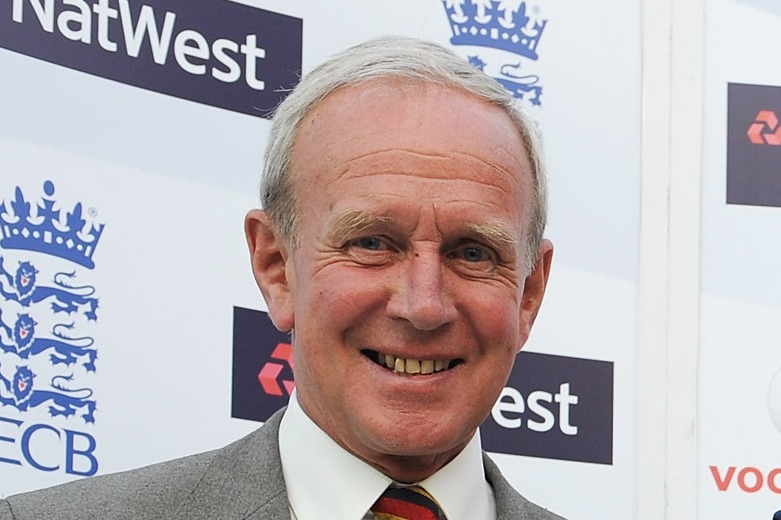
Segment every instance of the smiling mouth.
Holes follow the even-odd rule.
[[[378,352],[370,350],[364,350],[362,353],[377,364],[399,374],[418,375],[428,375],[450,369],[464,362],[458,359],[447,360],[413,359],[402,358],[387,354],[382,354]]]

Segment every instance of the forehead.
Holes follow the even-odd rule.
[[[522,138],[514,123],[502,109],[463,91],[417,80],[385,78],[371,80],[335,91],[313,107],[302,120],[292,149],[291,166],[297,188],[309,191],[319,186],[328,186],[352,175],[403,175],[442,181],[458,180],[481,183],[515,191],[523,205],[528,208],[532,189],[531,168]]]

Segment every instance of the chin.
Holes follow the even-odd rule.
[[[374,439],[370,442],[376,452],[399,457],[416,457],[436,455],[442,454],[452,450],[460,450],[471,438],[474,432],[466,433],[460,430],[453,430],[452,427],[445,430],[439,430],[430,426],[418,425],[421,427],[406,427],[402,430],[396,430],[382,434],[374,435]]]

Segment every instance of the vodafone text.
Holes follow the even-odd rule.
[[[105,51],[112,53],[120,52],[118,42],[122,42],[127,55],[134,58],[149,58],[141,53],[150,53],[154,62],[159,65],[166,65],[173,49],[174,62],[184,71],[193,75],[208,75],[224,83],[234,83],[243,77],[247,85],[254,90],[265,90],[265,82],[258,78],[259,61],[266,57],[266,50],[258,46],[257,34],[247,34],[242,43],[228,38],[217,38],[210,42],[199,30],[177,27],[177,14],[169,11],[161,14],[149,5],[142,5],[134,20],[128,0],[13,0],[13,21],[19,24],[34,24],[47,33],[58,33],[69,40],[89,45],[97,45]]]
[[[570,383],[562,383],[559,387],[559,392],[555,394],[541,390],[531,391],[525,399],[519,391],[511,387],[505,387],[492,410],[492,417],[499,426],[509,429],[515,429],[522,428],[524,424],[521,417],[528,411],[532,416],[526,418],[525,425],[527,429],[537,432],[547,432],[553,429],[557,423],[561,432],[567,435],[577,435],[578,427],[570,424],[570,407],[578,404],[579,399],[577,395],[570,394]],[[558,406],[553,405],[554,401]]]
[[[733,466],[722,468],[718,466],[710,466],[710,471],[717,488],[720,491],[725,492],[733,490],[739,490],[745,493],[755,493],[765,488],[775,493],[781,494],[781,468],[776,468],[766,471],[750,466],[740,468]]]
[[[87,433],[64,429],[59,429],[47,424],[25,422],[0,416],[0,464],[9,464],[19,466],[29,466],[37,470],[48,472],[62,471],[67,474],[81,476],[93,476],[98,470],[98,461],[94,454],[96,447],[95,438]]]
[[[722,492],[727,492],[733,490],[739,490],[746,493],[755,493],[760,491],[765,488],[774,493],[781,494],[781,468],[775,468],[765,471],[759,468],[753,467],[745,467],[739,468],[735,466],[723,467],[713,465],[709,467],[717,489]]]

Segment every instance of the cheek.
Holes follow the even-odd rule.
[[[353,270],[332,266],[317,272],[311,276],[300,279],[295,298],[297,342],[313,350],[312,356],[324,357],[323,363],[338,352],[339,347],[343,345],[345,336],[348,331],[366,321],[368,314],[377,307],[377,303],[380,299],[370,287],[366,280]]]
[[[319,323],[321,327],[332,329],[341,325],[345,326],[359,317],[380,307],[385,295],[385,285],[379,277],[362,269],[351,269],[335,264],[317,272],[307,279],[303,279],[296,295],[296,305],[304,320],[310,319]]]
[[[520,344],[520,321],[519,306],[514,298],[510,298],[506,295],[497,295],[483,294],[479,302],[475,302],[466,309],[472,327],[482,339],[481,344],[498,356],[515,354]]]

